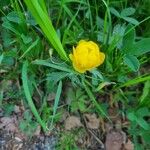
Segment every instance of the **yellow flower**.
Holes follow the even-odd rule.
[[[103,63],[105,58],[105,54],[101,52],[100,52],[99,48],[97,44],[91,41],[80,40],[76,48],[73,47],[73,54],[70,54],[69,56],[73,63],[73,66],[75,70],[81,73],[83,73],[88,70],[90,70],[96,67],[97,67]]]

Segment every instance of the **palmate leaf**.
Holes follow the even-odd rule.
[[[130,67],[132,71],[136,72],[137,71],[138,71],[140,64],[138,60],[135,56],[131,55],[127,55],[125,56],[124,57],[124,62],[127,66],[128,64],[128,67]]]
[[[38,0],[24,0],[28,8],[31,12],[36,21],[39,25],[44,33],[44,34],[55,49],[63,60],[67,61],[70,59],[67,56],[67,55],[58,37],[56,32],[48,15],[48,14],[45,9],[46,9],[46,7],[44,1],[42,1],[42,5],[41,6]]]
[[[130,69],[131,67],[131,70],[136,72],[137,71],[138,71],[140,63],[139,62],[137,58],[137,57],[142,55],[148,52],[150,52],[150,38],[145,38],[138,41],[135,41],[135,30],[132,25],[128,25],[126,29],[125,34],[123,40],[123,45],[122,49],[124,49],[121,51],[125,54],[123,60],[124,58],[124,62]]]
[[[123,9],[121,12],[121,16],[124,17],[130,16],[134,14],[135,13],[135,9],[131,7],[130,7]]]
[[[135,30],[132,25],[128,25],[126,29],[125,34],[123,38],[123,53],[125,54],[129,54],[137,56],[140,56],[148,52],[150,52],[150,38],[144,38],[138,41],[135,41]]]

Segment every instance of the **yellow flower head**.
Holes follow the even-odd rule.
[[[70,54],[69,56],[73,63],[73,66],[75,70],[81,73],[83,73],[88,70],[90,70],[96,67],[97,67],[103,63],[105,58],[105,54],[101,52],[100,52],[99,48],[97,44],[91,41],[80,40],[76,48],[73,47],[73,54]]]

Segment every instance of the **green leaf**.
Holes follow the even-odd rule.
[[[123,19],[130,23],[134,25],[138,25],[139,23],[136,19],[129,17],[123,17]]]
[[[21,23],[21,19],[18,14],[17,12],[13,11],[11,12],[7,15],[7,19],[12,22],[20,24],[18,23]]]
[[[53,68],[58,70],[63,71],[70,73],[76,74],[76,72],[64,66],[63,66],[56,64],[49,62],[51,61],[43,60],[37,60],[33,61],[33,64],[41,65]]]
[[[121,17],[120,14],[115,8],[111,7],[110,10],[111,13],[115,15],[115,16],[120,18]]]
[[[37,22],[41,28],[45,35],[49,41],[53,46],[63,60],[68,61],[69,59],[64,49],[63,48],[63,47],[53,26],[51,20],[48,15],[48,14],[45,9],[46,9],[46,6],[44,6],[45,4],[43,0],[42,3],[42,7],[40,4],[38,0],[24,0],[28,8],[31,12]]]
[[[150,116],[149,115],[150,113],[147,107],[143,107],[141,108],[136,111],[136,115],[140,117]]]
[[[134,112],[131,112],[127,114],[128,119],[131,121],[136,121],[137,118]]]
[[[148,130],[150,129],[150,127],[148,123],[142,118],[137,118],[136,120],[137,122],[143,129]]]
[[[138,60],[135,56],[131,55],[125,55],[124,58],[124,62],[131,70],[135,72],[139,70],[139,68],[140,64]]]
[[[29,36],[25,36],[24,34],[21,34],[21,37],[23,41],[25,44],[29,44],[32,40],[33,39]]]
[[[123,51],[126,51],[130,49],[130,48],[133,44],[135,40],[135,29],[132,27],[134,26],[129,24],[126,29],[125,32],[123,39]]]
[[[47,80],[54,81],[54,84],[66,77],[71,73],[65,72],[61,72],[63,71],[59,72],[53,72],[48,74],[47,76]]]
[[[136,54],[134,55],[138,56],[142,55],[148,52],[150,52],[150,38],[145,38],[137,42],[136,41],[132,48],[131,50],[130,48],[130,53],[132,54]]]
[[[140,103],[144,103],[145,99],[149,96],[150,90],[150,80],[148,81],[146,81],[144,85],[143,92],[140,98]]]
[[[31,110],[35,117],[42,127],[45,132],[47,129],[45,122],[43,122],[34,104],[30,93],[28,82],[29,81],[27,75],[28,62],[27,61],[23,64],[22,73],[22,79],[24,92],[30,108],[31,108]]]
[[[51,122],[51,127],[52,127],[55,115],[56,115],[56,112],[58,108],[58,104],[60,99],[60,97],[62,90],[62,81],[59,81],[59,82],[56,94],[55,99],[54,105],[53,108],[53,114]]]
[[[1,64],[4,57],[3,53],[1,56],[0,54],[0,64]]]
[[[22,55],[19,59],[20,59],[26,56],[27,54],[28,53],[37,45],[40,39],[38,38],[37,37],[36,41],[33,42]]]
[[[126,17],[134,14],[135,13],[135,9],[131,7],[127,8],[126,8],[121,11],[121,15],[122,17]]]

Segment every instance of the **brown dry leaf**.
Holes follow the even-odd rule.
[[[94,129],[98,129],[100,125],[100,121],[99,118],[96,117],[96,114],[86,114],[84,115],[86,119],[85,122],[86,120],[86,124],[87,128]]]
[[[124,150],[134,150],[134,146],[132,142],[128,139],[128,142],[124,144]]]
[[[68,117],[65,121],[65,128],[66,130],[70,130],[74,128],[83,126],[81,123],[79,118],[75,116],[72,116]]]
[[[0,120],[1,124],[0,122],[0,129],[5,128],[5,130],[15,132],[19,131],[18,130],[17,125],[16,121],[17,122],[15,117],[2,117]]]
[[[50,93],[49,95],[48,93],[47,101],[51,101],[55,99],[56,94],[54,93]]]
[[[14,111],[17,115],[17,113],[21,113],[21,111],[20,106],[15,105],[14,107]]]
[[[122,146],[122,145],[124,142],[124,136],[121,131],[113,130],[112,130],[108,133],[107,133],[106,137],[105,146],[106,150],[121,150]]]
[[[41,131],[41,126],[37,126],[36,131],[34,133],[35,136],[39,136]]]

